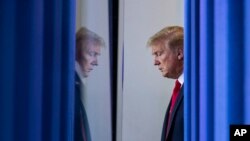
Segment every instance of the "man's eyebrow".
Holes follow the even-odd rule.
[[[152,52],[153,56],[154,55],[158,53],[159,53],[163,52],[159,50],[157,51]]]
[[[156,53],[158,51],[156,50],[152,50],[152,54]]]

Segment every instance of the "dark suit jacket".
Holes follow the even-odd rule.
[[[82,82],[81,82],[79,77],[76,72],[75,75],[75,109],[74,114],[75,112],[74,125],[74,141],[91,141],[90,131],[87,117],[85,109],[83,104],[81,100],[81,90]],[[86,140],[82,137],[85,136],[86,138]],[[82,124],[83,126],[84,129],[82,129]],[[84,130],[84,134],[83,132]]]
[[[183,116],[184,112],[183,107],[184,101],[183,97],[184,89],[184,85],[183,85],[177,98],[177,100],[172,114],[170,118],[170,123],[169,123],[168,123],[168,119],[170,107],[171,103],[169,103],[168,108],[166,112],[163,128],[162,132],[162,136],[161,141],[184,141],[184,120]],[[167,129],[168,124],[171,124],[170,125],[170,129],[168,133],[166,133]]]

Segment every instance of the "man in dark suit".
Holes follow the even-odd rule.
[[[98,35],[95,33],[84,27],[81,27],[76,34],[76,49],[75,76],[75,109],[74,114],[75,112],[74,127],[74,141],[91,141],[91,136],[90,132],[89,125],[83,101],[85,100],[81,97],[83,97],[84,91],[84,84],[86,80],[85,80],[89,75],[89,74],[98,63],[97,57],[99,56],[101,51],[101,47],[104,47],[104,42],[102,38]]]
[[[170,26],[164,28],[151,37],[148,42],[148,46],[152,49],[152,53],[154,56],[154,63],[159,69],[164,77],[170,78],[172,79],[176,79],[175,86],[173,90],[172,97],[167,109],[163,126],[162,135],[161,141],[184,141],[184,130],[183,107],[184,77],[183,71],[184,69],[184,50],[183,52],[184,37],[183,28],[179,26]]]

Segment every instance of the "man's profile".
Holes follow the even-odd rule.
[[[98,65],[98,57],[101,53],[101,48],[105,46],[104,43],[103,39],[98,35],[85,27],[82,27],[77,31],[76,35],[76,39],[75,60],[75,109],[74,130],[74,141],[91,141],[91,135],[89,127],[89,125],[86,113],[83,102],[82,96],[84,93],[84,86],[85,80],[90,74],[90,73],[94,68],[94,67]]]
[[[183,49],[184,39],[183,28],[179,26],[170,26],[164,28],[155,34],[149,39],[147,44],[152,50],[152,54],[154,57],[154,65],[156,65],[160,71],[163,77],[171,78],[172,79],[176,79],[175,87],[172,94],[171,100],[168,106],[163,126],[162,135],[161,141],[184,141],[184,130],[183,107],[184,77],[183,71],[184,69],[184,53]]]

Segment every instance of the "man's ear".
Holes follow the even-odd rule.
[[[178,48],[177,52],[178,58],[178,60],[183,60],[184,56],[183,48]]]

